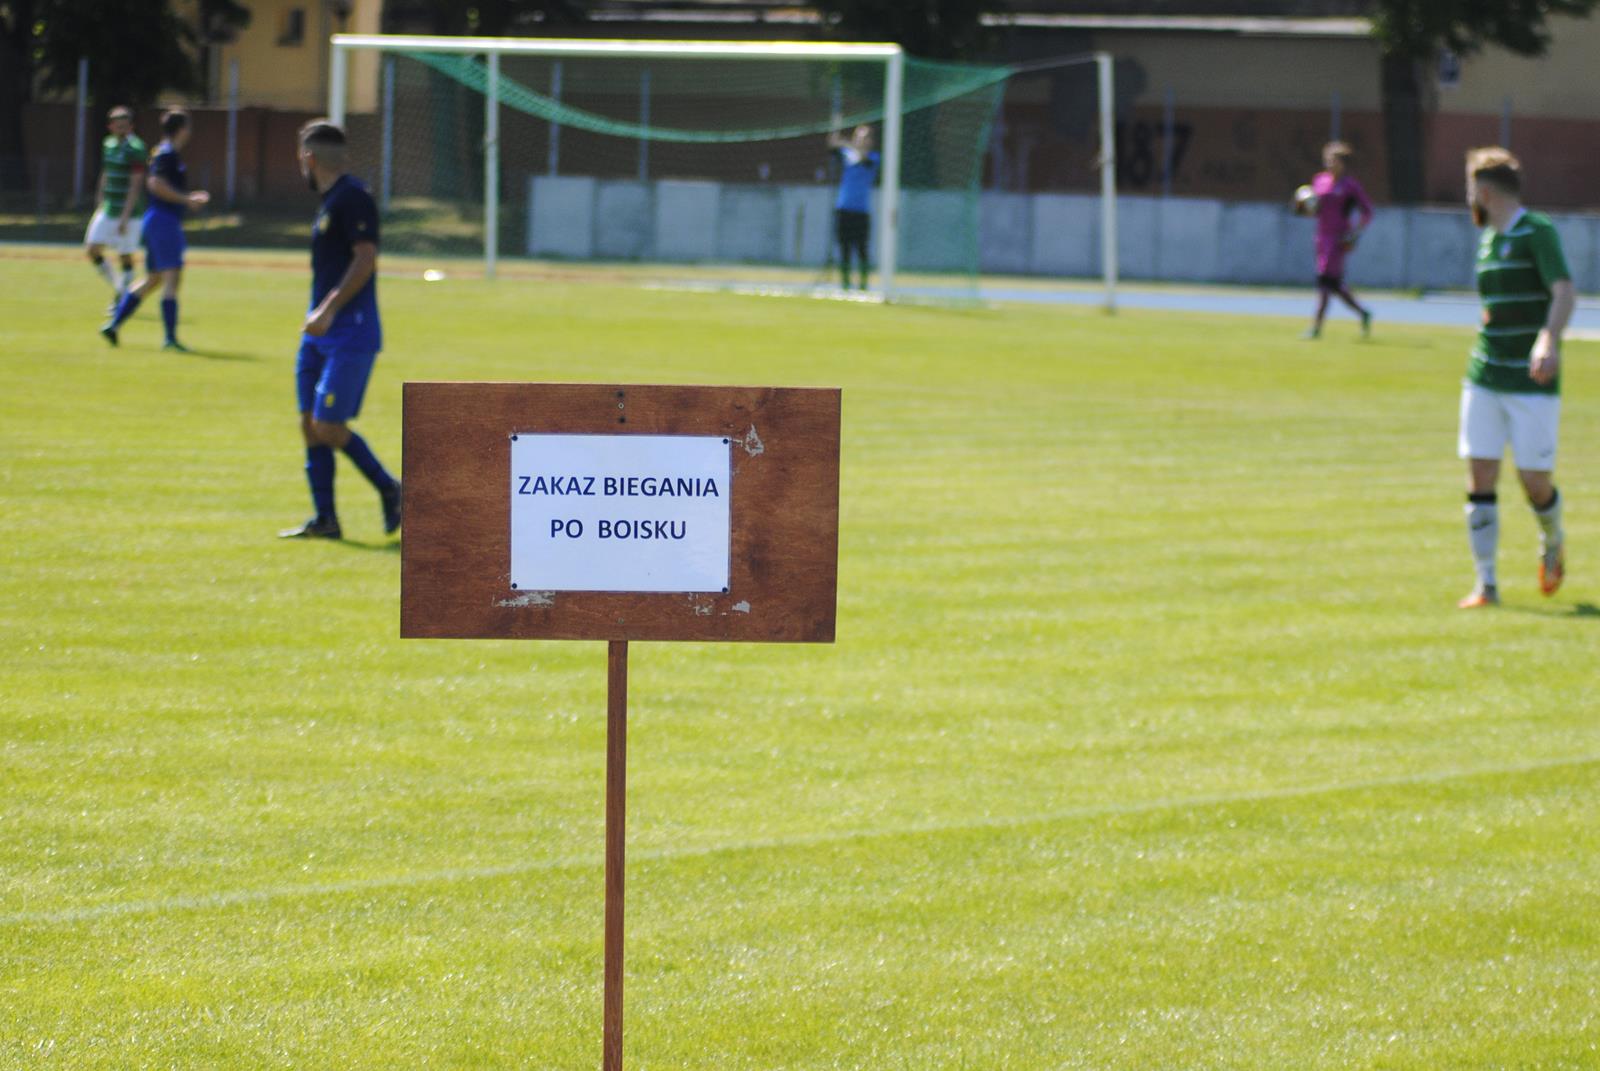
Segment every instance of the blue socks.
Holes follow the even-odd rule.
[[[131,292],[126,292],[120,299],[112,318],[111,326],[114,328],[119,326],[134,314],[141,302],[141,297]]]
[[[306,448],[306,472],[317,520],[328,520],[335,518],[334,493],[335,460],[332,448],[325,445],[319,445]]]
[[[176,299],[170,298],[164,298],[161,302],[161,313],[167,342],[176,342],[176,330],[178,319],[178,304]]]
[[[397,483],[375,456],[366,442],[358,433],[351,432],[348,440],[342,449],[346,455],[377,490],[384,492],[391,490]]]
[[[333,447],[319,445],[306,448],[306,473],[317,520],[331,520],[336,518],[334,487],[335,475],[335,457]],[[342,450],[380,493],[390,491],[398,484],[373,454],[365,440],[353,431]]]

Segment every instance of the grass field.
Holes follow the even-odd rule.
[[[1504,485],[1501,610],[1462,615],[1453,603],[1471,584],[1453,426],[1467,334],[1391,327],[1361,345],[1346,321],[1312,346],[1286,321],[1028,308],[940,310],[659,292],[573,279],[421,282],[421,262],[390,261],[381,287],[388,343],[359,425],[384,459],[399,463],[400,383],[425,378],[842,385],[845,403],[838,644],[830,647],[634,645],[631,680],[628,1067],[642,1069],[1443,1069],[1600,1067],[1600,586],[1600,346],[1570,345],[1560,481],[1569,502],[1570,581],[1554,600],[1536,594],[1533,519]],[[140,313],[113,352],[94,335],[106,290],[72,251],[9,249],[0,271],[7,306],[0,403],[0,1068],[591,1068],[599,1065],[604,645],[399,641],[398,552],[381,534],[376,496],[340,461],[345,544],[278,543],[273,532],[306,516],[291,366],[307,282],[302,257],[197,255],[183,298],[188,357],[160,353],[154,313]]]

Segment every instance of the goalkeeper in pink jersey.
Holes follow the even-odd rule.
[[[1318,301],[1313,322],[1303,337],[1312,340],[1320,336],[1330,297],[1336,295],[1361,317],[1363,336],[1370,334],[1372,315],[1352,294],[1344,281],[1346,256],[1354,247],[1362,231],[1371,223],[1373,216],[1372,204],[1362,185],[1349,171],[1351,149],[1346,143],[1335,141],[1327,144],[1323,151],[1324,170],[1312,178],[1311,187],[1316,196],[1314,214],[1317,226],[1315,240]],[[1352,225],[1352,218],[1358,211],[1360,219]]]

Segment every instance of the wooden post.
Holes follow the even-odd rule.
[[[626,783],[627,690],[627,641],[611,640],[608,645],[608,707],[607,730],[604,971],[603,1034],[603,1071],[622,1071],[623,1035],[623,949]]]

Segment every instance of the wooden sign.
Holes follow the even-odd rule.
[[[404,385],[405,532],[402,547],[402,637],[811,642],[833,641],[837,555],[840,392],[830,389],[413,382]],[[688,569],[690,554],[712,554],[718,511],[726,516],[726,561],[702,563],[700,578],[651,580],[651,569]]]
[[[831,389],[540,384],[405,383],[403,395],[405,530],[402,546],[401,636],[415,638],[607,639],[608,645],[603,1071],[621,1071],[628,645],[629,640],[828,642],[834,640],[838,538],[840,391]]]

